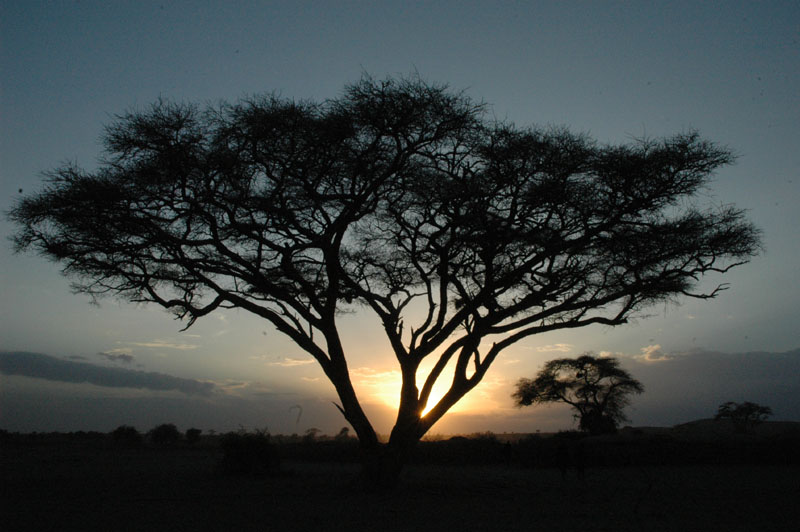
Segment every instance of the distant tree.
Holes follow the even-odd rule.
[[[626,420],[623,410],[630,402],[630,395],[643,393],[644,386],[621,367],[615,357],[597,357],[590,354],[585,354],[575,359],[565,358],[548,361],[534,379],[519,379],[513,396],[518,406],[559,402],[566,403],[573,408],[581,430],[594,434],[614,433],[619,423]]]
[[[312,427],[306,430],[305,434],[303,437],[303,441],[308,443],[312,443],[316,441],[318,436],[322,432],[320,429]]]
[[[117,445],[130,446],[136,446],[141,444],[143,440],[142,436],[135,427],[126,425],[121,425],[111,432],[112,441]]]
[[[730,419],[737,431],[744,433],[751,433],[757,425],[763,422],[772,415],[772,411],[770,407],[761,405],[751,402],[735,403],[737,402],[726,402],[719,406],[715,420]]]
[[[334,439],[338,441],[349,441],[351,437],[350,436],[350,429],[347,427],[342,427],[338,434],[336,435]]]
[[[185,433],[185,437],[188,444],[194,444],[198,442],[202,433],[202,429],[193,428],[189,428]]]
[[[707,208],[697,204],[715,170],[733,161],[732,153],[691,133],[609,147],[562,129],[523,128],[488,117],[485,106],[460,93],[413,78],[377,81],[367,77],[347,88],[341,97],[317,103],[267,96],[208,108],[160,102],[148,110],[121,115],[105,131],[106,152],[98,170],[87,172],[71,164],[54,170],[43,192],[22,196],[9,215],[19,228],[14,238],[17,251],[34,250],[62,264],[77,290],[94,296],[113,295],[136,302],[153,302],[172,311],[189,325],[219,308],[239,308],[265,319],[315,359],[337,391],[340,409],[364,448],[366,477],[378,485],[393,485],[416,442],[456,403],[479,384],[501,351],[534,334],[599,324],[615,327],[648,306],[682,296],[712,298],[726,286],[695,292],[700,277],[745,263],[759,250],[759,231],[748,222],[743,211],[731,206]],[[352,382],[338,317],[357,306],[377,317],[402,375],[397,416],[387,444],[382,443],[365,413]],[[449,374],[449,390],[434,404],[428,405],[436,382]]]
[[[181,433],[174,424],[161,424],[152,429],[148,434],[151,442],[156,445],[164,446],[176,444],[181,438]]]

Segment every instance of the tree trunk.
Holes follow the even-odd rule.
[[[382,492],[394,490],[399,483],[402,473],[410,459],[412,450],[416,444],[416,440],[412,438],[406,438],[401,441],[391,441],[385,444],[380,443],[370,448],[364,448],[363,453],[361,480],[364,489],[371,492]]]

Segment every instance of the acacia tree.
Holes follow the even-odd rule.
[[[105,131],[105,157],[99,168],[89,173],[71,164],[48,172],[45,190],[21,199],[9,215],[20,227],[15,236],[16,250],[35,250],[62,264],[77,290],[95,296],[111,294],[136,302],[153,302],[171,310],[189,325],[218,308],[240,308],[263,318],[316,359],[338,394],[340,410],[357,434],[375,482],[393,482],[415,442],[481,380],[502,350],[536,333],[595,324],[618,325],[640,309],[675,296],[714,297],[724,285],[702,292],[691,291],[704,273],[723,272],[746,261],[758,250],[759,232],[732,206],[701,210],[691,202],[715,169],[732,161],[731,153],[692,134],[606,147],[569,131],[523,128],[487,119],[485,106],[460,93],[413,78],[377,81],[366,77],[346,88],[341,97],[320,103],[289,101],[272,95],[209,108],[164,102],[119,116]],[[382,445],[363,411],[351,381],[337,317],[356,306],[378,316],[402,374],[399,408],[389,442]],[[448,366],[455,370],[448,392],[424,414],[433,386]],[[428,374],[418,371],[422,361],[436,360]]]
[[[515,392],[512,396],[518,406],[559,402],[570,405],[575,411],[575,418],[579,420],[579,429],[593,434],[614,433],[619,423],[627,420],[623,409],[630,404],[630,394],[641,394],[645,390],[642,384],[619,366],[619,361],[613,357],[597,357],[587,353],[575,359],[565,358],[548,361],[533,379],[522,378],[518,381]]]
[[[757,425],[762,423],[773,414],[770,407],[747,401],[739,403],[729,401],[720,405],[714,418],[715,420],[730,419],[734,427],[738,432],[745,433],[752,433]]]

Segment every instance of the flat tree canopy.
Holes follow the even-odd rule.
[[[623,409],[630,404],[630,395],[643,393],[644,389],[643,385],[620,366],[619,361],[614,357],[599,357],[587,353],[575,359],[564,358],[548,361],[533,379],[522,378],[518,382],[513,396],[518,406],[561,402],[570,405],[575,411],[575,416],[579,421],[580,429],[593,434],[599,434],[615,432],[619,423],[627,420]]]
[[[720,405],[714,418],[715,420],[730,419],[734,427],[738,432],[747,433],[752,433],[756,426],[762,423],[773,414],[770,407],[747,401],[740,403],[729,401]]]
[[[618,325],[644,307],[681,296],[712,298],[725,286],[697,293],[700,277],[744,263],[759,250],[759,233],[735,206],[703,207],[695,202],[714,170],[733,161],[732,153],[691,132],[660,140],[640,140],[627,145],[603,145],[563,129],[524,128],[488,118],[485,107],[461,93],[416,78],[377,80],[366,77],[346,88],[341,97],[319,103],[264,96],[208,108],[160,101],[148,109],[120,115],[105,131],[105,156],[99,168],[88,173],[71,164],[48,172],[44,191],[22,198],[9,215],[17,225],[16,250],[34,250],[62,264],[78,290],[96,296],[110,294],[135,302],[154,302],[175,312],[188,326],[218,308],[240,308],[264,318],[315,358],[337,391],[341,410],[366,449],[402,464],[405,451],[482,379],[498,354],[517,341],[538,333],[593,324]],[[403,376],[397,420],[387,447],[380,444],[352,386],[336,317],[355,306],[379,317]],[[423,417],[434,383],[448,364],[455,369],[450,389]],[[430,356],[436,361],[428,375],[418,375],[419,364]]]

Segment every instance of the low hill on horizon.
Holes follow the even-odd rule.
[[[620,429],[616,435],[597,437],[633,437],[645,435],[652,436],[671,436],[682,439],[699,439],[703,440],[736,437],[760,437],[767,438],[783,436],[791,436],[800,437],[800,422],[792,421],[766,421],[756,426],[753,434],[742,434],[737,432],[730,420],[715,420],[711,418],[704,418],[683,423],[673,426],[627,426]],[[530,437],[552,437],[560,432],[538,432],[536,433],[494,433],[493,436],[503,443],[507,442],[514,443]],[[484,436],[481,432],[467,435],[458,435],[464,437],[473,438]],[[457,435],[440,437],[443,440]]]

